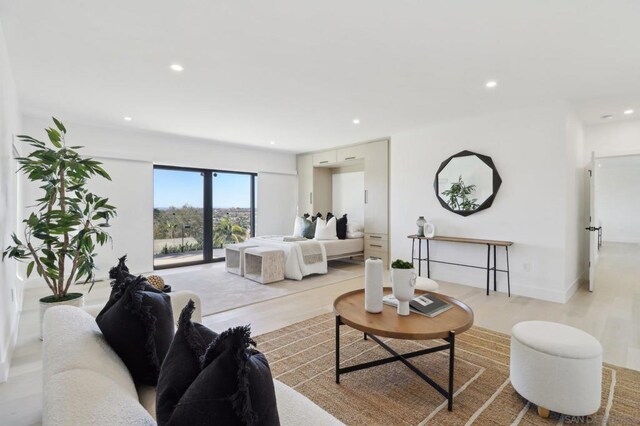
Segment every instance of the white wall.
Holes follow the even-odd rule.
[[[640,243],[640,226],[638,225],[636,212],[640,211],[640,161],[636,164],[621,165],[617,164],[608,164],[607,158],[596,161],[603,166],[597,168],[597,178],[595,182],[596,190],[596,208],[598,212],[598,218],[603,227],[603,241],[633,243]]]
[[[348,172],[340,172],[332,174],[332,213],[339,218],[344,214],[347,214],[347,221],[364,224],[364,203],[363,199],[364,187],[364,171],[350,171]]]
[[[640,120],[625,121],[603,124],[587,126],[585,130],[586,144],[586,152],[595,152],[596,157],[614,156],[621,155],[640,154]]]
[[[568,211],[568,193],[579,185],[568,178],[576,179],[577,159],[568,160],[568,152],[575,148],[567,148],[567,108],[565,104],[479,116],[391,135],[390,165],[391,257],[410,259],[412,243],[405,237],[416,232],[415,220],[421,215],[436,225],[438,234],[514,241],[514,245],[510,251],[512,293],[555,301],[564,302],[570,294],[567,290],[575,278],[576,271],[567,272],[567,264],[576,260],[565,258],[577,256],[575,247],[567,251],[568,221],[573,232],[578,219],[574,210]],[[491,156],[502,178],[503,183],[491,208],[467,217],[460,216],[443,209],[437,200],[433,186],[436,171],[442,161],[463,149]],[[433,243],[431,254],[433,259],[480,265],[486,265],[486,248],[482,246],[440,243]],[[432,270],[433,278],[480,287],[486,286],[486,272],[469,268],[434,264]],[[506,276],[498,274],[498,291],[506,291]],[[504,250],[499,250],[498,267],[504,267]]]
[[[1,24],[0,25],[0,242],[2,250],[11,243],[11,234],[16,228],[16,213],[17,197],[15,171],[15,163],[12,157],[12,136],[20,132],[20,116],[18,106],[16,89],[13,79]],[[22,304],[22,285],[17,281],[15,271],[15,261],[7,260],[0,263],[0,382],[5,381],[8,373],[12,350],[15,345],[19,316]]]
[[[113,247],[108,246],[98,249],[97,266],[97,278],[104,278],[118,256],[128,253],[130,269],[139,273],[152,271],[153,267],[152,249],[153,245],[152,225],[153,221],[153,164],[228,170],[234,171],[283,173],[288,174],[295,173],[295,155],[271,150],[263,150],[224,143],[151,132],[146,132],[123,128],[105,128],[64,121],[64,117],[56,117],[63,121],[68,130],[67,141],[74,145],[84,145],[81,154],[94,157],[103,162],[106,170],[114,180],[110,182],[96,178],[91,184],[100,196],[107,195],[118,210],[118,217],[113,220],[110,232],[114,241]],[[24,133],[39,138],[47,139],[43,128],[50,126],[50,117],[24,116],[23,121]],[[35,198],[37,188],[28,184],[24,189],[25,205]],[[268,206],[271,201],[263,197],[261,204]],[[262,214],[269,214],[268,209],[262,208]],[[19,275],[24,276],[24,268],[20,268]],[[295,212],[295,201],[291,207]]]
[[[296,215],[297,196],[297,176],[293,174],[272,173],[264,172],[258,174],[257,183],[257,198],[256,207],[257,211],[256,224],[256,235],[291,235],[293,232],[293,228]]]

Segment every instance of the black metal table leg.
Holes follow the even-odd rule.
[[[427,278],[430,278],[430,245],[429,240],[426,240],[427,244]]]
[[[339,315],[336,315],[335,332],[336,347],[335,352],[335,360],[336,380],[336,384],[340,383],[340,344],[340,331],[341,319]]]
[[[363,333],[364,336],[364,340],[367,340],[367,333]]]
[[[449,350],[450,354],[449,365],[449,374],[448,397],[448,411],[452,411],[453,407],[453,403],[454,389],[453,390],[454,376],[455,342],[455,332],[450,330],[449,341],[450,346]]]
[[[421,267],[422,259],[421,252],[422,240],[420,239],[418,239],[418,246],[419,244],[418,253],[419,251],[418,260],[419,264],[418,269],[418,276],[422,275],[421,274]]]
[[[415,255],[415,238],[412,238],[412,257],[411,255],[412,261],[412,265],[414,265]]]
[[[489,295],[490,283],[490,264],[491,246],[487,244],[488,251],[487,254],[487,274],[486,289],[486,293],[487,297]]]
[[[508,246],[505,246],[506,252],[507,279],[508,281],[508,295],[510,298],[510,274],[509,261],[509,257]]]
[[[497,291],[497,256],[496,254],[497,248],[494,244],[493,249],[493,269],[494,275],[493,279],[494,283],[494,292]]]

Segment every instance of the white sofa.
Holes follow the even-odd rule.
[[[118,425],[155,425],[155,388],[135,385],[125,365],[105,341],[94,319],[102,306],[94,306],[83,309],[69,306],[61,306],[48,309],[44,317],[43,363],[44,389],[43,425],[77,425],[109,426]],[[274,379],[279,414],[282,425],[342,425],[339,421],[301,394]],[[200,303],[198,296],[190,292],[177,292],[170,294],[176,322],[181,310],[190,298],[195,301],[197,307],[192,319],[197,322],[201,322]]]

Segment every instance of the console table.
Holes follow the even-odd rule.
[[[509,254],[508,249],[514,243],[510,241],[491,240],[456,237],[441,236],[427,237],[415,235],[411,235],[407,237],[412,239],[412,263],[418,260],[418,275],[421,276],[421,263],[426,260],[427,268],[427,277],[430,278],[430,262],[437,263],[483,269],[487,271],[486,294],[489,295],[491,270],[493,272],[494,291],[497,291],[497,272],[503,272],[507,274],[508,292],[510,298]],[[434,260],[430,258],[430,241],[434,241],[452,243],[461,243],[483,245],[487,245],[487,262],[486,266],[481,266]],[[504,247],[506,255],[506,270],[497,269],[496,255],[497,247]],[[422,257],[422,242],[426,240],[426,257]],[[416,240],[418,243],[418,257],[415,256],[415,250]],[[493,266],[491,266],[491,253],[493,247]]]

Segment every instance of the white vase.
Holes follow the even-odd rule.
[[[426,223],[424,226],[424,236],[430,238],[434,237],[436,232],[436,229],[434,224],[430,223]]]
[[[398,304],[397,311],[398,315],[406,316],[410,314],[409,302],[413,299],[417,276],[414,269],[398,269],[392,268],[391,273],[392,288],[394,297],[398,300]]]
[[[370,313],[378,313],[382,312],[383,308],[383,263],[381,259],[370,258],[365,261],[365,310]]]
[[[44,302],[43,300],[44,298],[40,299],[39,304],[39,312],[40,334],[41,341],[43,337],[43,323],[44,315],[47,309],[51,307],[58,306],[70,306],[79,307],[79,308],[84,306],[84,295],[81,293],[68,293],[68,295],[73,295],[77,294],[81,296],[72,299],[58,302]]]

